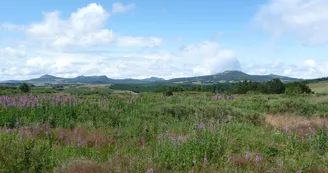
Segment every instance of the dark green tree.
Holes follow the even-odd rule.
[[[164,96],[169,96],[167,97],[172,96],[173,96],[173,94],[172,90],[168,90],[164,92]]]
[[[305,83],[295,82],[294,83],[290,83],[286,85],[286,89],[285,93],[288,94],[300,94],[311,93],[312,91]]]
[[[267,86],[267,93],[272,94],[280,94],[285,92],[285,87],[283,83],[282,83],[280,79],[276,78],[272,80],[267,82],[266,84]]]
[[[22,92],[26,93],[30,91],[30,86],[26,83],[22,83],[19,87],[19,88]]]

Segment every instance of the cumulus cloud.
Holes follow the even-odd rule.
[[[35,78],[45,74],[49,74],[61,77],[75,77],[80,75],[84,75],[88,76],[93,75],[106,75],[112,78],[138,78],[154,76],[163,77],[163,78],[180,77],[184,76],[189,72],[182,69],[177,69],[170,62],[174,62],[175,56],[167,52],[147,53],[135,53],[116,55],[105,55],[88,53],[58,52],[49,52],[46,54],[41,54],[38,57],[22,59],[2,59],[3,64],[0,64],[0,80],[17,79],[22,79]]]
[[[123,13],[128,11],[134,8],[135,8],[135,4],[130,4],[126,5],[126,6],[120,3],[116,3],[112,4],[112,12],[113,14],[118,13]]]
[[[121,36],[106,28],[104,26],[110,15],[102,6],[95,3],[92,3],[84,7],[77,9],[77,11],[72,13],[68,19],[61,18],[59,11],[44,13],[44,19],[43,21],[30,24],[23,27],[19,25],[9,24],[4,24],[4,27],[12,31],[23,31],[29,38],[29,42],[35,42],[43,47],[62,48],[68,48],[74,46],[80,47],[117,45],[122,46],[151,47],[159,46],[162,42],[162,38],[152,37],[143,37],[125,36]],[[125,12],[133,7],[134,5],[123,6],[121,3],[116,3],[112,6],[115,13],[121,12]]]
[[[250,74],[255,74],[264,75],[273,74],[287,76],[291,77],[308,79],[311,78],[318,78],[328,76],[328,71],[326,70],[328,67],[328,61],[317,61],[313,59],[307,59],[305,60],[301,60],[297,61],[292,64],[288,64],[277,61],[274,61],[263,64],[259,63],[244,63],[242,69],[242,71],[244,71]]]
[[[24,25],[17,25],[8,23],[4,23],[0,25],[0,29],[2,28],[10,31],[19,32],[24,31],[25,27],[24,29]]]
[[[325,61],[319,62],[312,59],[310,59],[303,61],[299,62],[295,65],[291,65],[287,68],[284,70],[283,74],[285,75],[297,77],[306,78],[317,78],[325,76],[328,76],[328,70],[327,72],[328,65],[328,61]]]
[[[23,50],[13,48],[9,47],[5,47],[7,48],[0,49],[0,58],[9,58],[24,57],[26,56],[26,52]]]
[[[217,42],[205,41],[200,43],[188,45],[181,48],[180,51],[180,55],[185,58],[185,59],[190,58],[196,59],[199,64],[194,67],[192,72],[196,75],[208,75],[213,74],[227,70],[240,70],[241,66],[239,61],[233,51],[229,50],[222,49]]]
[[[120,46],[136,46],[151,47],[160,46],[162,43],[162,39],[154,37],[145,38],[143,37],[138,37],[122,36],[117,39],[117,45]]]
[[[263,5],[258,12],[255,18],[255,20],[258,26],[266,31],[275,35],[276,36],[280,36],[284,34],[290,34],[297,38],[304,44],[311,45],[328,44],[328,33],[326,32],[328,29],[328,0],[270,0],[268,3]]]
[[[205,42],[187,45],[173,53],[165,51],[148,52],[123,52],[116,54],[101,54],[90,52],[45,51],[41,52],[35,57],[31,57],[21,60],[17,60],[5,61],[12,64],[5,66],[0,65],[4,70],[0,73],[8,79],[21,79],[38,77],[45,74],[50,74],[63,77],[75,77],[81,75],[106,75],[112,78],[138,78],[154,76],[166,78],[184,77],[198,75],[213,74],[221,71],[235,69],[240,69],[240,65],[238,60],[232,51],[220,48],[218,44],[214,42],[205,41]]]

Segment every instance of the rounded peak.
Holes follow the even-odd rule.
[[[247,74],[241,71],[235,70],[228,70],[220,73],[217,73],[218,75],[223,74]]]
[[[50,78],[58,78],[56,77],[51,75],[45,74],[47,75],[44,75],[40,77],[41,79]]]

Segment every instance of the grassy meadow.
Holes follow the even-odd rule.
[[[161,93],[119,93],[104,89],[96,94],[88,95],[72,95],[68,93],[37,93],[4,95],[0,97],[0,173],[17,173],[52,172],[56,173],[129,172],[154,173],[161,172],[293,172],[305,172],[321,173],[328,172],[328,98],[325,94],[295,95],[274,95],[264,94],[234,95],[234,99],[213,99],[213,94],[204,92],[181,92],[169,97],[165,96]],[[85,88],[80,88],[83,92],[87,92]]]
[[[309,85],[313,91],[314,91],[318,93],[324,93],[328,94],[328,82],[316,82],[318,83],[313,83],[309,84]]]

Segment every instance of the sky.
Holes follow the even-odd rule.
[[[315,78],[328,76],[328,0],[254,0],[250,1],[232,0],[148,0],[93,0],[49,0],[45,1],[37,0],[11,0],[1,2],[0,9],[0,80],[37,78],[45,74],[54,75],[60,77],[70,77],[100,75],[106,75],[111,78],[119,79],[124,78],[147,78],[152,76],[161,77],[167,79],[181,77],[197,76],[214,74],[229,70],[237,70],[252,74],[272,74],[302,78]]]

